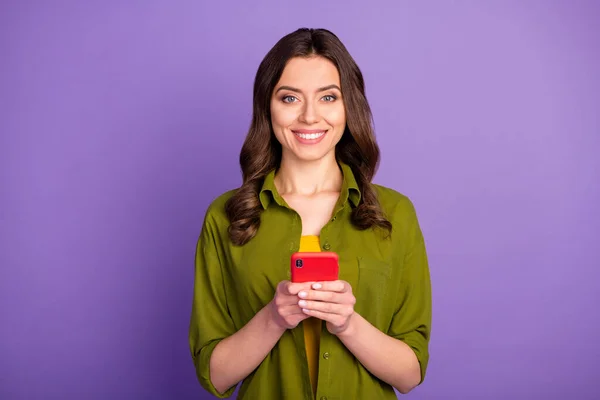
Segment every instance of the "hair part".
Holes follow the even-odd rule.
[[[236,245],[244,245],[255,236],[260,226],[262,207],[259,196],[264,179],[270,171],[279,167],[283,149],[272,131],[270,105],[272,94],[289,60],[295,57],[321,56],[332,62],[339,72],[346,113],[346,128],[335,150],[336,158],[351,167],[361,193],[360,203],[352,211],[351,221],[358,229],[381,228],[389,233],[392,227],[380,207],[375,190],[371,183],[379,164],[380,152],[375,138],[370,107],[366,98],[364,81],[361,71],[343,44],[336,35],[325,29],[315,29],[301,28],[281,38],[266,55],[259,66],[255,78],[253,92],[253,112],[250,127],[240,153],[239,159],[243,180],[242,185],[226,203],[225,208],[230,224],[228,231],[231,241]]]

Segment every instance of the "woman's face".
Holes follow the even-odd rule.
[[[327,156],[335,156],[335,147],[341,138],[346,125],[346,119],[344,103],[342,97],[339,73],[335,65],[323,57],[314,56],[309,58],[292,58],[286,66],[279,81],[275,87],[271,100],[271,123],[275,136],[282,146],[282,157],[295,159],[301,161],[312,161],[321,159]]]

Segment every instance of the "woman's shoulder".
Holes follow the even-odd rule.
[[[225,224],[228,225],[229,223],[225,208],[228,200],[235,194],[238,188],[229,190],[218,195],[211,200],[206,210],[205,217],[205,221],[212,224],[221,225]]]
[[[394,189],[380,184],[371,184],[377,194],[379,203],[383,211],[391,221],[405,221],[416,218],[416,210],[413,202],[409,196]]]

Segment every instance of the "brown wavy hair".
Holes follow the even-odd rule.
[[[336,35],[325,29],[315,29],[301,28],[281,38],[262,60],[255,77],[253,93],[253,114],[249,131],[241,150],[239,160],[243,177],[243,184],[227,202],[225,207],[230,223],[228,233],[232,242],[236,245],[243,245],[253,238],[259,229],[261,213],[263,209],[259,199],[259,193],[266,175],[280,165],[282,149],[272,130],[271,123],[270,103],[273,91],[288,61],[295,57],[321,56],[329,60],[337,67],[340,77],[347,121],[345,130],[335,150],[336,158],[350,166],[354,174],[361,193],[360,204],[352,210],[351,222],[359,229],[378,227],[390,232],[392,225],[384,216],[371,183],[379,163],[379,148],[375,139],[370,107],[366,98],[364,81],[361,71],[345,47]]]

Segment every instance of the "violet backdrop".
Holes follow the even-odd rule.
[[[337,1],[271,2],[191,1],[4,1],[0,7],[0,399],[209,399],[196,380],[186,340],[192,294],[194,248],[206,207],[215,196],[240,184],[238,153],[249,123],[253,75],[262,57],[281,36],[302,26],[329,28],[341,38],[364,71],[383,160],[375,181],[407,194],[415,203],[428,245],[434,301],[430,365],[425,383],[405,397],[412,399],[594,399],[600,394],[600,260],[599,242],[600,111],[600,3],[593,1]]]

